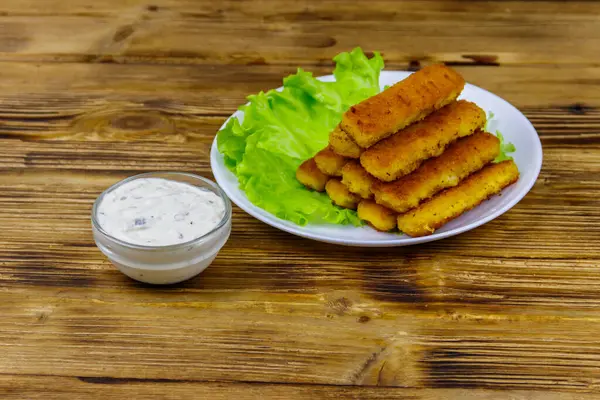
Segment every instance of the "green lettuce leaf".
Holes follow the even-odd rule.
[[[498,163],[507,160],[513,160],[513,157],[508,154],[516,151],[516,148],[513,143],[510,142],[506,143],[504,138],[500,131],[496,129],[495,135],[499,138],[500,142],[500,153],[493,162]],[[488,113],[486,125],[485,130],[489,132],[494,121],[495,115],[491,110]]]
[[[241,188],[252,203],[280,218],[302,225],[323,222],[360,225],[360,221],[354,211],[334,206],[326,194],[313,192],[306,189],[295,178],[296,170],[300,164],[327,145],[329,132],[340,122],[343,113],[351,106],[379,92],[379,75],[384,66],[382,57],[376,52],[370,60],[359,47],[349,52],[341,53],[334,58],[336,65],[334,72],[335,82],[323,82],[314,78],[311,73],[298,69],[297,73],[284,79],[282,91],[272,90],[248,96],[249,103],[239,108],[244,112],[243,121],[233,118],[217,134],[218,150],[223,154],[226,166],[237,176]]]
[[[500,153],[493,162],[498,163],[507,160],[513,160],[512,156],[508,155],[508,153],[512,153],[516,151],[516,148],[513,143],[510,142],[506,143],[504,138],[502,134],[498,131],[496,131],[496,135],[500,141]]]

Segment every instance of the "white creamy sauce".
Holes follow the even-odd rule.
[[[225,205],[223,200],[213,192],[184,183],[160,178],[141,178],[123,184],[105,196],[98,206],[97,217],[100,226],[110,235],[129,243],[141,245],[154,246],[172,245],[189,241],[204,235],[216,227],[225,215]]]

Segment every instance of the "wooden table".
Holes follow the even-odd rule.
[[[316,1],[72,0],[2,0],[0,10],[0,399],[192,399],[320,399],[594,399],[600,396],[600,8],[599,2],[324,0]],[[95,247],[90,230],[90,208],[97,195],[115,181],[140,172],[158,170],[185,171],[211,176],[208,149],[218,128],[248,94],[275,87],[299,66],[320,75],[332,72],[332,56],[357,46],[383,52],[387,69],[415,69],[439,60],[456,68],[470,82],[501,95],[521,109],[539,130],[544,146],[544,167],[534,189],[518,206],[490,224],[460,236],[425,245],[391,249],[346,248],[304,240],[269,227],[235,208],[232,237],[214,264],[199,277],[173,287],[154,287],[134,282],[117,271]]]

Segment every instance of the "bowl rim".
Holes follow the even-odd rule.
[[[96,230],[103,236],[112,241],[126,248],[145,251],[166,251],[177,250],[197,243],[215,235],[221,228],[227,224],[232,217],[232,206],[231,201],[223,189],[215,182],[202,176],[192,173],[172,171],[152,171],[134,175],[117,182],[106,189],[96,198],[92,207],[91,216],[92,227]],[[208,185],[224,202],[225,208],[225,212],[220,222],[210,231],[200,236],[181,243],[154,246],[142,245],[128,242],[112,235],[107,232],[98,221],[97,214],[99,206],[105,196],[119,187],[134,180],[153,177],[159,179],[164,179],[169,180],[168,176],[182,176],[194,179],[202,182]],[[190,184],[185,181],[180,183]]]

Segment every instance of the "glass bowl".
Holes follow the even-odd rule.
[[[172,284],[192,278],[206,269],[216,257],[228,239],[231,231],[231,223],[232,209],[230,200],[217,184],[208,179],[194,174],[175,172],[151,172],[137,175],[124,179],[105,190],[94,202],[91,216],[93,235],[96,245],[100,250],[122,273],[136,280],[152,284]],[[104,230],[99,221],[97,215],[99,207],[106,195],[122,185],[143,178],[159,178],[189,184],[201,189],[211,191],[223,200],[225,207],[225,212],[221,221],[209,232],[203,235],[182,243],[160,246],[155,246],[134,244],[115,237]]]

